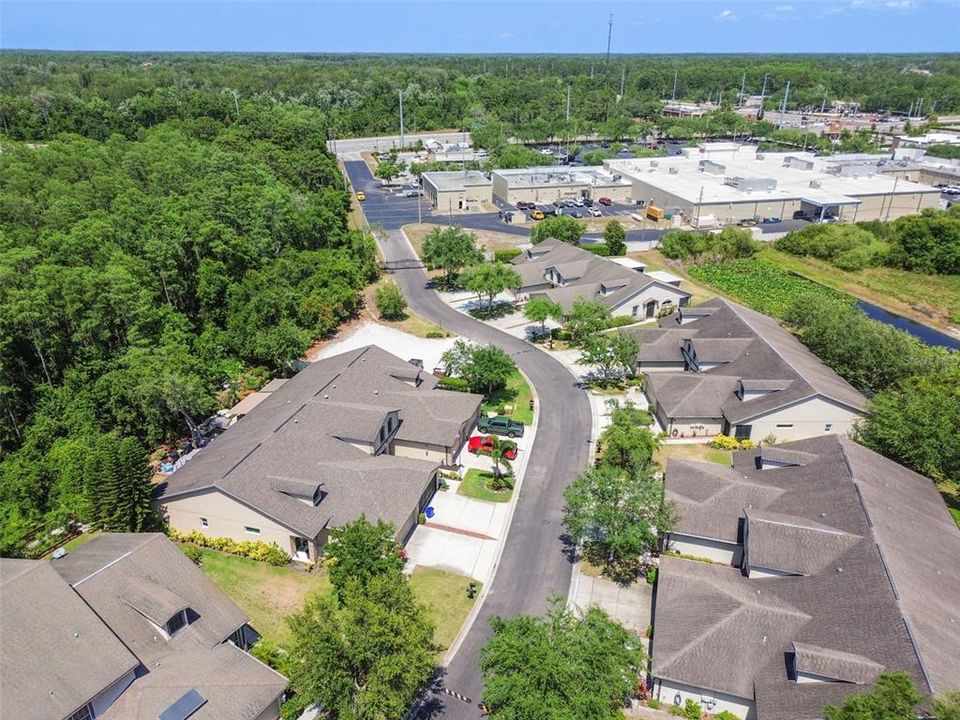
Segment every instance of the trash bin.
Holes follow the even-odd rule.
[[[435,512],[433,507],[431,506],[427,506],[424,511],[424,514],[427,519],[430,519],[434,517]]]

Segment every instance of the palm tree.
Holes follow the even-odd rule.
[[[516,448],[516,443],[502,439],[496,436],[492,436],[493,440],[490,456],[493,463],[493,479],[491,483],[492,490],[502,490],[504,486],[503,476],[512,474],[512,470],[510,462],[506,456],[507,452]],[[501,464],[506,472],[501,472]]]

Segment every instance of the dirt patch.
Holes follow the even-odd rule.
[[[529,238],[525,236],[516,234],[466,228],[465,230],[475,238],[477,247],[492,251],[507,249],[513,249],[529,243]],[[432,230],[439,226],[424,223],[404,226],[403,230],[418,256],[421,255],[423,238]]]

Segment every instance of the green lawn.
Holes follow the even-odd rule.
[[[287,567],[273,567],[266,563],[203,548],[201,570],[249,616],[251,625],[265,638],[281,645],[288,644],[292,639],[285,617],[300,610],[308,598],[317,593],[329,594],[332,587],[325,572],[308,573]],[[445,649],[452,642],[475,601],[466,597],[466,587],[472,578],[432,568],[416,567],[410,578],[410,586],[417,598],[430,608],[431,617],[436,626],[435,641]]]
[[[522,375],[518,370],[508,379],[506,387],[493,393],[483,404],[482,409],[484,413],[496,412],[501,405],[511,405],[513,409],[510,417],[529,426],[533,421],[533,412],[529,408],[530,401],[533,397],[532,390]]]
[[[487,484],[493,477],[492,472],[479,470],[471,467],[467,472],[460,484],[458,490],[458,494],[478,499],[495,502],[508,502],[512,495],[512,477],[504,480],[510,485],[511,489],[505,491],[497,492],[488,488]]]
[[[713,463],[728,466],[732,465],[732,452],[728,450],[715,449],[706,444],[673,444],[671,445],[661,445],[656,452],[654,458],[661,466],[665,466],[669,457]]]
[[[449,648],[476,600],[467,597],[467,588],[472,578],[432,568],[416,567],[410,578],[410,585],[417,599],[429,607],[436,626],[434,640],[441,647],[440,656]],[[483,585],[476,580],[478,594]]]
[[[239,606],[246,612],[250,619],[250,623],[262,636],[279,644],[286,644],[292,638],[286,623],[286,617],[302,608],[308,596],[318,592],[329,593],[331,588],[328,578],[324,572],[307,573],[285,567],[275,567],[266,563],[210,550],[203,548],[201,569]]]

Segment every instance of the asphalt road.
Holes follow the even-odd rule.
[[[562,524],[563,489],[587,466],[592,419],[588,397],[577,385],[574,376],[560,363],[528,343],[457,312],[441,301],[433,290],[427,288],[427,277],[422,269],[398,270],[392,275],[402,289],[412,311],[478,343],[494,343],[510,353],[537,391],[539,423],[500,563],[481,610],[445,673],[438,680],[438,685],[470,698],[470,704],[434,690],[419,717],[440,717],[464,720],[481,717],[477,704],[483,695],[478,663],[478,653],[491,634],[489,621],[492,617],[545,613],[551,595],[567,596],[572,568]],[[385,261],[417,259],[400,230],[392,227],[381,247]],[[344,163],[356,190],[377,184],[364,162]],[[363,206],[365,212],[390,201],[373,192]]]

